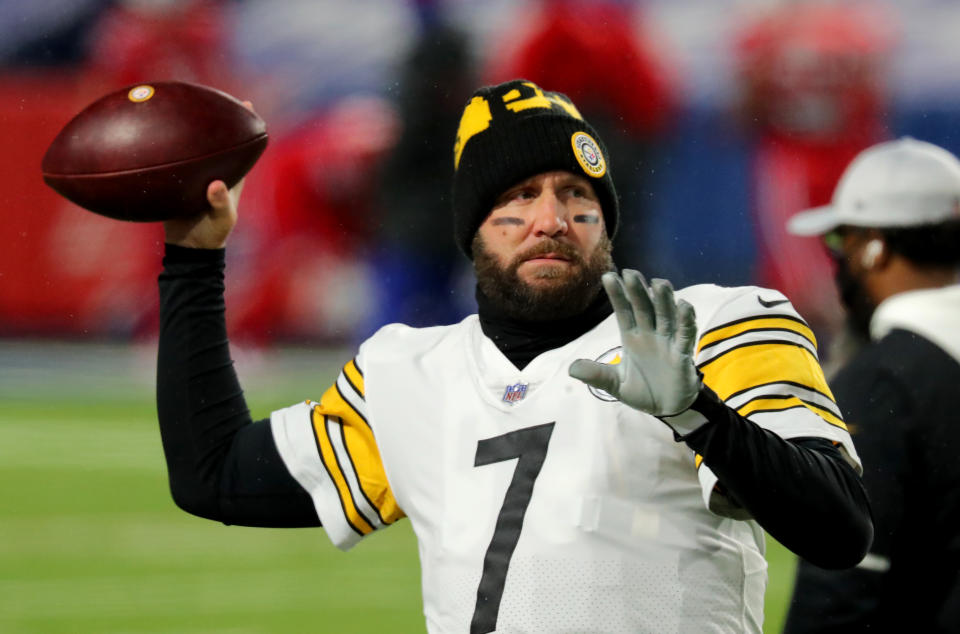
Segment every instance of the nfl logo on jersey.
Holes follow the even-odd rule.
[[[512,385],[508,385],[505,390],[502,400],[507,403],[513,404],[518,402],[525,397],[528,385],[524,383],[517,383]]]

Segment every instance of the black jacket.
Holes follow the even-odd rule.
[[[817,633],[897,632],[960,633],[960,420],[960,364],[954,357],[918,334],[900,328],[864,348],[836,377],[832,386],[863,463],[863,478],[873,509],[875,528],[874,546],[860,567],[844,571],[826,571],[803,561],[799,563],[796,586],[785,630],[788,634]]]

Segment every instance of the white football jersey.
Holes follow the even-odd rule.
[[[291,473],[310,493],[324,528],[338,547],[349,548],[373,531],[408,516],[418,539],[425,615],[428,632],[670,633],[760,632],[766,575],[763,534],[755,522],[716,491],[716,476],[664,423],[568,376],[568,366],[579,358],[619,363],[620,339],[614,315],[563,347],[545,352],[519,371],[483,333],[476,315],[452,326],[418,329],[390,324],[366,341],[319,403],[309,401],[273,413],[272,424],[277,447]],[[706,383],[737,412],[785,438],[816,435],[836,442],[856,469],[860,464],[820,368],[813,333],[780,293],[754,287],[727,288],[701,284],[676,293],[696,308],[699,340],[696,361]]]

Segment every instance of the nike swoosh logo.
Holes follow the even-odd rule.
[[[782,304],[788,303],[789,301],[788,299],[772,300],[767,301],[758,296],[757,297],[758,302],[764,307],[769,308]]]

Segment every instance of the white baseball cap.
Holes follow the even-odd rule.
[[[845,170],[828,205],[799,212],[787,221],[788,232],[798,235],[823,235],[842,225],[876,228],[908,227],[941,223],[952,219],[960,221],[960,160],[947,150],[927,142],[906,137],[875,145],[861,152]]]

